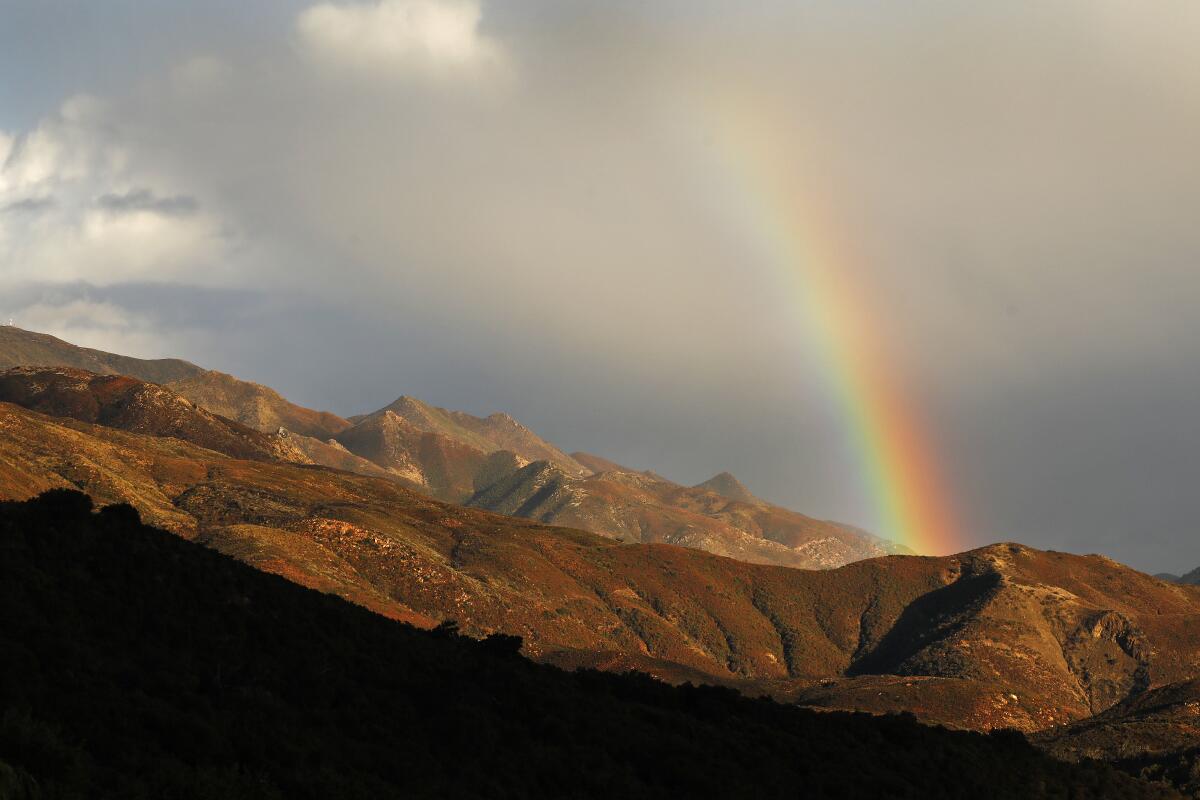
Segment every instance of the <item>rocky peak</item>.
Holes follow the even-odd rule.
[[[728,472],[722,472],[692,488],[711,491],[729,499],[750,503],[758,503],[759,501],[735,476]]]

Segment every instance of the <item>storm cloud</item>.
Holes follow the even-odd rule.
[[[762,252],[746,216],[755,198],[721,171],[726,124],[772,131],[767,159],[852,245],[839,267],[864,287],[899,377],[929,425],[970,545],[1007,538],[1074,551],[1100,551],[1145,569],[1190,569],[1200,563],[1196,397],[1200,395],[1200,162],[1194,155],[1200,136],[1200,10],[1187,0],[1167,0],[1152,12],[1133,2],[887,3],[593,3],[385,0],[359,3],[130,3],[65,8],[17,2],[0,34],[0,69],[27,79],[0,89],[0,207],[34,210],[0,215],[0,316],[95,347],[188,359],[275,386],[296,401],[349,414],[378,408],[402,393],[478,413],[504,409],[568,449],[583,449],[691,483],[728,468],[764,497],[811,514],[875,528],[879,522],[794,289]]]

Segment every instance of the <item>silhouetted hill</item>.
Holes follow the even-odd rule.
[[[333,597],[309,591],[138,522],[136,511],[123,505],[93,513],[86,495],[58,490],[23,504],[0,503],[0,796],[15,798],[238,798],[523,797],[1163,798],[1176,796],[1167,790],[1134,781],[1101,764],[1052,761],[1013,733],[985,735],[922,726],[911,718],[812,712],[741,697],[728,689],[668,686],[638,675],[567,673],[519,658],[517,638],[498,636],[480,642],[456,636],[448,626],[430,633],[392,622]]]

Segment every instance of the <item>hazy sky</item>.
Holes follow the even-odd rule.
[[[926,419],[971,545],[1011,538],[1042,547],[1103,553],[1155,572],[1200,566],[1200,30],[1200,6],[1192,0],[1043,2],[566,2],[562,0],[387,0],[361,3],[0,0],[0,316],[80,343],[141,356],[178,356],[274,386],[299,403],[348,414],[374,410],[403,393],[479,414],[504,409],[552,440],[692,484],[728,468],[762,496],[813,515],[878,526],[795,289],[754,239],[753,197],[721,173],[719,132],[729,120],[771,132],[770,161],[853,246],[837,265],[865,289],[897,374]]]

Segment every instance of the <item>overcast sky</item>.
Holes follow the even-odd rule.
[[[876,512],[807,332],[801,303],[742,222],[745,198],[719,188],[709,138],[721,115],[735,114],[789,145],[771,157],[855,246],[843,268],[870,294],[898,376],[925,418],[965,527],[964,546],[1003,540],[1111,556],[1151,571],[1185,571],[1200,564],[1200,19],[1195,0],[1043,2],[565,2],[561,0],[388,0],[359,3],[0,0],[0,316],[83,344],[141,356],[179,356],[276,387],[296,402],[348,415],[376,409],[403,393],[479,414],[504,409],[566,449],[583,449],[690,484],[730,469],[761,496],[811,514],[877,528]]]

